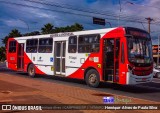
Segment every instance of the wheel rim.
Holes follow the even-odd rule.
[[[157,73],[156,77],[159,78],[160,78],[160,73]]]
[[[31,67],[30,70],[30,75],[33,75],[34,73],[34,67]]]
[[[89,83],[91,84],[95,84],[97,80],[96,74],[91,74],[89,77]]]

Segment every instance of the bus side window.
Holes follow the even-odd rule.
[[[51,38],[47,38],[43,39],[39,39],[39,43],[38,52],[41,53],[51,53],[52,51],[53,43],[53,39]]]
[[[38,39],[28,39],[26,42],[26,52],[29,53],[36,53],[37,51],[37,49]]]
[[[9,53],[15,53],[16,51],[16,41],[10,41],[9,44]]]
[[[76,53],[77,49],[77,36],[71,36],[70,38],[69,36],[68,49],[68,53]]]
[[[81,35],[79,36],[78,47],[78,52],[81,53],[92,53],[99,52],[99,47],[100,39],[100,35],[98,34],[92,34],[88,35]]]

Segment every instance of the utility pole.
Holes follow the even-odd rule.
[[[153,22],[153,19],[149,17],[148,18],[144,18],[148,21],[148,31],[150,34],[150,25],[152,20]]]

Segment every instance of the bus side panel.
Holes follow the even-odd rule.
[[[16,70],[15,71],[17,70],[17,48],[18,50],[17,45],[18,44],[16,41],[16,51],[14,52],[9,52],[9,44],[11,41],[15,41],[14,38],[10,38],[9,40],[8,38],[7,47],[8,48],[7,51],[8,49],[7,54],[7,58],[8,68],[12,70]]]
[[[120,45],[120,49],[121,53],[120,51],[120,57],[119,62],[120,60],[119,71],[120,69],[119,74],[119,84],[126,84],[126,81],[127,77],[126,79],[127,69],[127,65],[125,64],[129,63],[127,61],[128,56],[127,58],[127,49],[126,42],[125,38],[122,38]],[[124,56],[124,63],[121,61],[122,57],[122,44],[123,42]]]
[[[119,28],[115,29],[107,33],[101,38],[100,45],[100,52],[96,54],[97,53],[92,53],[87,55],[90,57],[87,58],[80,68],[77,68],[76,71],[75,71],[69,75],[67,76],[70,78],[75,78],[82,79],[84,78],[84,74],[85,70],[86,69],[90,67],[92,67],[96,69],[99,73],[100,77],[101,82],[102,81],[103,75],[103,57],[102,57],[104,53],[103,52],[103,45],[102,41],[103,43],[102,39],[105,38],[111,38],[124,37],[124,32],[123,28]],[[119,84],[126,84],[126,73],[125,76],[123,73],[122,75],[122,71],[120,71],[121,73],[119,73]],[[124,71],[126,71],[126,66],[123,67],[125,68]],[[121,70],[122,69],[120,65],[119,68]],[[126,52],[125,54],[125,58],[127,58],[126,56]],[[126,46],[125,47],[126,49]],[[125,63],[126,65],[126,62]]]
[[[72,78],[83,79],[84,78],[83,75],[84,69],[82,67],[84,66],[81,66],[85,63],[89,56],[88,53],[67,53],[66,60],[66,68],[67,66],[66,71],[66,76],[68,76]],[[77,70],[78,72],[79,73],[74,76],[73,72],[74,74]]]
[[[67,59],[69,62],[75,62],[74,66],[72,63],[69,64],[72,66],[78,67],[75,69],[74,69],[69,68],[71,69],[67,71],[70,71],[70,75],[68,75],[69,78],[73,78],[84,79],[85,73],[85,72],[88,68],[92,68],[98,71],[100,78],[101,81],[102,79],[102,63],[103,65],[102,61],[103,57],[102,59],[102,48],[101,46],[103,42],[102,43],[102,38],[101,38],[100,39],[100,48],[99,52],[95,53],[80,53],[72,54],[72,57],[71,54],[69,54],[70,56],[69,55]],[[101,37],[103,36],[105,34],[100,34]],[[76,59],[75,60],[75,61],[72,60]]]
[[[32,56],[30,52],[29,54],[25,52],[24,53],[24,71],[27,72],[28,71],[28,67],[30,64],[34,64],[35,66],[36,75],[37,74],[47,74],[45,73],[44,73],[42,69],[41,71],[33,62],[31,56]]]
[[[124,46],[125,54],[124,52],[125,56],[125,61],[126,62],[122,63],[120,58],[122,57],[119,57],[119,82],[117,83],[122,84],[126,84],[126,78],[127,66],[126,68],[127,61],[126,63],[127,59],[127,55],[126,57],[127,53],[126,44],[126,41],[124,41]],[[121,27],[118,28],[110,32],[106,33],[104,37],[102,38],[115,38],[113,37],[117,38],[120,37],[120,40],[124,38],[124,33],[125,35],[124,29]],[[120,53],[119,55],[121,55]],[[121,52],[121,49],[120,50]]]
[[[27,54],[29,53],[24,52],[24,70],[26,73],[29,65],[30,64],[33,62],[30,60],[33,60],[29,57],[31,57],[31,53]]]
[[[53,52],[51,53],[38,53],[37,58],[37,62],[36,67],[43,71],[45,74],[49,75],[53,75],[54,72],[52,68],[53,66]]]
[[[125,56],[125,62],[123,65],[121,62],[121,57],[119,57],[119,80],[118,84],[126,84],[126,76],[127,66],[126,68],[127,61],[126,63],[127,55],[126,57],[127,53],[126,50],[127,52],[126,45],[128,43],[124,42],[125,54],[124,52]],[[125,33],[123,28],[118,28],[114,30],[105,34],[106,35],[102,38],[118,38],[122,39],[123,38]],[[119,55],[121,55],[120,53]],[[121,49],[120,50],[121,52]]]
[[[101,46],[99,52],[95,53],[67,53],[66,60],[67,61],[66,64],[67,68],[66,71],[66,76],[70,78],[83,79],[84,79],[84,75],[85,71],[89,68],[93,68],[98,71],[100,78],[101,81],[102,79],[102,55],[101,57],[102,53],[102,48]],[[102,39],[101,37],[100,40],[100,45],[102,45]],[[101,36],[102,37],[102,34],[100,34]]]
[[[13,39],[15,38],[10,38],[9,40],[8,38],[7,47],[7,61],[8,67],[9,69],[17,71],[17,59],[18,55],[17,57],[18,44],[17,40]],[[27,72],[28,67],[30,63],[31,63],[35,64],[32,62],[31,55],[32,54],[28,55],[27,54],[25,51],[25,46],[24,49],[24,70],[22,71]],[[9,52],[9,42],[12,41],[16,41],[16,52]],[[35,66],[36,73],[39,74],[46,74],[44,72],[39,69]]]
[[[101,60],[98,53],[97,54],[93,53],[92,54],[86,53],[86,57],[87,55],[88,57],[85,61],[80,68],[79,68],[74,72],[67,77],[71,78],[84,79],[84,74],[85,70],[89,68],[93,68],[97,70],[99,73],[101,79],[101,72],[102,74],[101,69],[101,62],[100,64]]]

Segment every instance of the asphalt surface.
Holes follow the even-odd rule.
[[[156,78],[154,78],[152,82],[148,83],[141,84],[137,85],[116,85],[109,83],[101,83],[99,88],[92,88],[87,86],[83,80],[71,79],[59,77],[48,76],[44,75],[39,75],[35,78],[32,78],[37,81],[53,82],[59,84],[63,84],[75,87],[78,87],[93,90],[99,91],[107,93],[110,93],[118,95],[127,96],[142,99],[154,101],[159,102],[160,100],[160,79]],[[9,70],[4,67],[0,67],[0,75],[4,73],[9,74],[11,75],[25,78],[26,77],[28,78],[27,74],[25,73],[16,72]],[[100,95],[102,96],[101,93]]]

